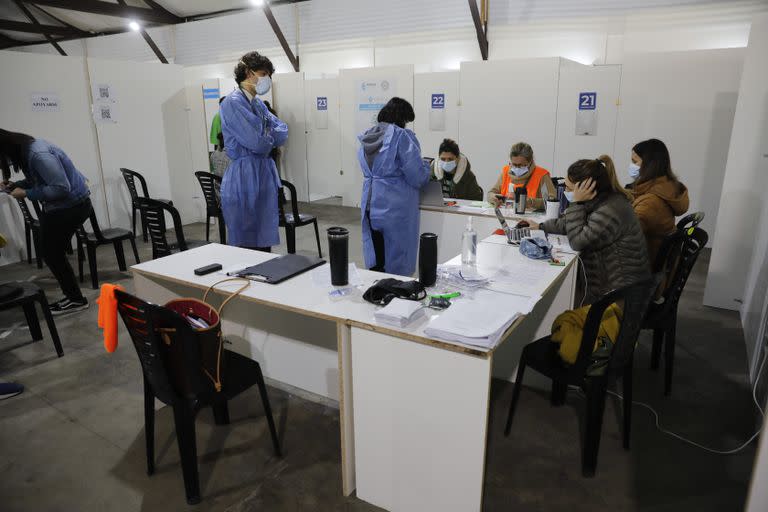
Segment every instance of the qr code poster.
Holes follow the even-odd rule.
[[[94,110],[94,119],[97,124],[113,124],[118,122],[118,118],[116,105],[112,104],[95,104],[93,108]]]
[[[95,103],[113,103],[117,101],[116,94],[114,88],[109,84],[97,84],[94,88],[93,94],[93,98]]]

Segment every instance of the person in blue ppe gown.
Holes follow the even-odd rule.
[[[420,145],[414,133],[405,127],[407,123],[415,121],[414,109],[406,100],[395,97],[390,100],[378,114],[378,124],[359,136],[360,146],[358,157],[364,178],[361,204],[363,251],[366,266],[371,270],[406,276],[412,275],[415,269],[419,238],[419,206],[420,190],[430,181],[429,165],[422,160]]]
[[[232,160],[224,176],[221,187],[221,204],[228,233],[228,244],[269,252],[271,247],[280,243],[278,225],[279,221],[278,192],[281,182],[274,162],[270,155],[273,148],[284,144],[288,136],[288,126],[270,112],[257,95],[267,94],[271,87],[271,77],[275,70],[270,60],[256,52],[249,52],[242,57],[234,71],[239,88],[228,95],[220,107],[221,122],[227,156]]]

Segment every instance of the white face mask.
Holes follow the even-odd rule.
[[[527,166],[523,166],[519,167],[510,165],[510,172],[516,176],[519,177],[529,172],[529,168]]]
[[[569,202],[570,203],[574,202],[574,192],[572,191],[564,191],[564,195],[565,197]]]
[[[628,173],[629,177],[633,180],[635,180],[639,177],[640,173],[640,166],[637,165],[633,163],[629,163]]]
[[[263,76],[265,77],[260,77],[255,87],[257,95],[263,95],[269,92],[272,84],[271,77],[267,76]]]
[[[440,161],[440,166],[442,170],[448,173],[452,173],[456,168],[457,166],[456,161],[452,160],[448,161]]]

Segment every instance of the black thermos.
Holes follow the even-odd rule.
[[[331,276],[331,282],[333,286],[343,286],[348,284],[348,247],[349,233],[347,229],[342,227],[331,227],[327,230]]]
[[[433,286],[436,282],[437,254],[437,235],[433,233],[423,233],[420,237],[419,262],[419,281],[425,287]]]

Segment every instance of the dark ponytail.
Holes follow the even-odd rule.
[[[569,180],[575,184],[591,178],[595,184],[596,197],[601,198],[614,193],[619,193],[630,201],[632,198],[631,193],[623,189],[618,182],[613,161],[608,155],[601,155],[599,158],[591,160],[587,159],[578,160],[569,167],[567,173]]]

